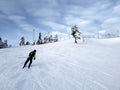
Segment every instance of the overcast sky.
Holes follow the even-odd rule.
[[[89,34],[93,35],[94,34],[98,31],[102,31],[110,29],[111,30],[120,30],[120,0],[0,0],[0,36],[4,39],[2,40],[7,39],[10,44],[12,43],[17,45],[18,43],[19,45],[20,37],[24,36],[26,41],[32,41],[32,32],[34,28],[35,30],[35,39],[37,39],[38,35],[37,33],[42,32],[44,35],[49,33],[58,34],[59,36],[63,36],[65,37],[71,33],[70,30],[71,27],[76,24],[79,28],[84,34]]]

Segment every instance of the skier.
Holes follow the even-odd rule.
[[[29,53],[29,57],[27,59],[24,64],[23,69],[25,68],[27,63],[29,62],[29,66],[28,67],[29,69],[32,63],[33,58],[35,61],[36,50],[33,50],[33,51]]]

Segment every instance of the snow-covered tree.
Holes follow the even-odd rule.
[[[0,48],[7,48],[8,46],[7,40],[3,40],[5,41],[3,43],[1,36],[0,39]]]
[[[35,43],[38,45],[43,43],[44,42],[40,39]]]
[[[59,41],[58,40],[58,35],[57,34],[55,35],[45,36],[44,39],[44,43],[51,43]]]
[[[1,36],[0,39],[0,48],[3,48],[3,44]]]
[[[30,42],[28,41],[27,40],[26,45],[30,45]]]
[[[58,41],[58,37],[57,33],[54,37],[54,42],[57,42]]]
[[[44,38],[44,43],[49,43],[49,38],[50,37],[46,36]]]
[[[52,43],[53,41],[53,36],[51,34],[49,37],[49,43]]]
[[[40,31],[39,36],[40,41],[42,38],[41,39],[42,36]]]
[[[11,45],[9,45],[9,48],[13,46]]]
[[[2,42],[2,38],[0,36],[0,42]]]
[[[20,37],[22,38],[19,40],[21,40],[19,45],[21,45],[19,46],[25,45],[25,41],[24,37]]]
[[[4,45],[3,43],[4,47],[4,48],[8,47],[7,40],[4,40]]]
[[[71,34],[74,38],[75,39],[75,43],[77,43],[77,39],[80,39],[80,35],[81,33],[76,25],[71,28],[72,34]]]
[[[3,44],[2,39],[0,36],[0,45],[2,45]]]
[[[43,43],[42,36],[40,32],[39,35],[38,40],[36,44],[38,44],[38,45]]]

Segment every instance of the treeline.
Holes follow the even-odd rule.
[[[11,47],[11,45],[8,46],[7,40],[2,41],[2,38],[0,36],[0,48],[4,48]]]
[[[40,33],[39,32],[38,40],[37,40],[32,43],[28,42],[30,41],[25,42],[25,38],[23,37],[21,37],[19,45],[21,46],[26,45],[37,45],[49,43],[57,42],[58,40],[58,35],[57,34],[55,35],[48,35],[42,38],[42,34]]]

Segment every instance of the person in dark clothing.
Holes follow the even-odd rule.
[[[33,51],[29,53],[29,57],[27,59],[24,64],[23,69],[25,68],[27,63],[29,62],[29,66],[28,67],[29,69],[32,63],[33,58],[35,61],[36,50],[33,50]]]

